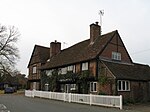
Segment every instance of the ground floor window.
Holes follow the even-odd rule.
[[[97,82],[90,82],[90,92],[97,92]]]
[[[64,92],[68,93],[76,90],[77,87],[76,84],[61,84],[61,91]]]
[[[118,91],[130,91],[130,81],[122,80],[118,80]]]
[[[76,90],[76,84],[71,84],[70,86],[70,90]]]

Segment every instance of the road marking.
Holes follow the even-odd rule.
[[[0,104],[0,109],[7,109],[7,108],[4,104]]]
[[[4,104],[0,104],[0,112],[9,112],[11,111],[7,110],[7,108]]]

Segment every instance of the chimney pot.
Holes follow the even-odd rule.
[[[99,22],[95,22],[95,23],[97,26]]]

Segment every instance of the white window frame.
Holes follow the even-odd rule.
[[[76,84],[70,84],[70,90],[76,90]]]
[[[121,53],[117,52],[112,52],[112,59],[115,60],[119,60],[120,62],[121,58]]]
[[[84,62],[86,63],[82,63],[82,72],[84,70],[88,70],[89,66],[88,68],[88,62]]]
[[[37,65],[33,66],[32,71],[33,74],[37,73],[37,66],[35,66]]]
[[[90,92],[97,92],[97,82],[90,82]]]
[[[54,70],[46,70],[46,75],[50,77],[51,77]]]
[[[74,66],[72,65],[67,67],[67,71],[73,71]]]
[[[127,81],[127,80],[118,80],[118,91],[130,91],[130,81]],[[123,84],[125,84],[123,88]],[[121,83],[119,84],[119,83]],[[120,84],[121,84],[121,85]],[[121,87],[120,87],[121,86]]]
[[[74,74],[75,72],[75,65],[71,65],[67,67],[67,71],[73,71]]]
[[[61,68],[61,74],[67,74],[67,67],[63,67],[65,68]]]

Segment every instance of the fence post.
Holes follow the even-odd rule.
[[[64,91],[64,103],[66,100],[66,93]]]
[[[92,105],[92,94],[90,94],[90,105]]]
[[[32,94],[33,99],[35,95],[35,89],[34,88],[31,92]]]
[[[42,96],[42,91],[38,91],[40,92],[40,99]]]
[[[51,99],[51,90],[49,93],[49,99]]]
[[[120,107],[121,111],[123,108],[123,104],[121,103],[123,103],[122,96],[121,94],[120,97]]]
[[[71,101],[71,93],[69,93],[69,104]]]

